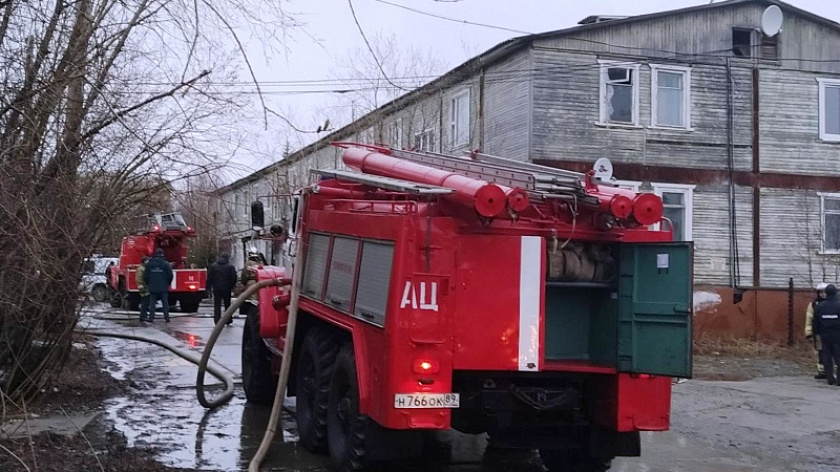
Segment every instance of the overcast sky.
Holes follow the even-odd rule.
[[[394,35],[402,47],[432,51],[449,69],[505,40],[526,33],[538,33],[575,26],[580,20],[589,15],[635,15],[710,3],[707,0],[412,0],[353,0],[353,6],[362,29],[369,38],[377,34]],[[268,104],[291,118],[297,127],[311,129],[331,115],[327,107],[341,98],[337,93],[312,93],[316,90],[342,88],[337,84],[315,82],[335,78],[341,72],[336,63],[342,58],[347,58],[354,51],[366,51],[362,37],[355,23],[347,0],[285,0],[288,10],[305,25],[302,31],[290,31],[285,53],[266,55],[257,40],[250,41],[247,47],[259,80],[264,83]],[[244,151],[235,158],[236,163],[224,178],[229,181],[270,164],[275,160],[273,152],[258,155]],[[840,0],[790,0],[789,3],[835,21],[840,21]],[[288,130],[281,128],[279,123],[272,121],[268,131],[259,130],[261,125],[255,124],[266,150],[279,146]],[[429,14],[516,30],[522,33],[449,21],[400,8],[387,3],[403,5]],[[298,141],[291,146],[297,149],[300,139],[313,141],[316,134],[294,136]],[[279,82],[304,81],[296,86]],[[244,70],[241,77],[248,78]]]

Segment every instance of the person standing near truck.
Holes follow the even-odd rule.
[[[231,293],[237,281],[237,276],[236,269],[229,262],[229,253],[222,253],[216,262],[211,265],[208,271],[207,280],[207,287],[211,289],[214,301],[214,322],[218,325],[222,313],[221,308],[223,303],[226,311],[230,306],[231,302]],[[232,318],[228,321],[228,325],[232,324]]]
[[[145,281],[145,272],[146,266],[149,260],[149,256],[144,256],[141,263],[138,267],[135,274],[135,280],[137,284],[139,295],[141,296],[140,309],[140,322],[148,321],[149,299],[149,292],[148,287]]]
[[[825,289],[828,285],[824,282],[819,284],[815,287],[816,295],[815,299],[808,305],[806,312],[805,333],[806,339],[813,340],[814,346],[817,356],[817,372],[814,379],[826,379],[825,371],[822,359],[821,343],[818,335],[814,335],[814,313],[817,305],[825,299]]]
[[[837,385],[837,377],[835,371],[835,366],[840,364],[840,303],[837,299],[837,289],[833,284],[829,284],[825,289],[826,299],[816,306],[814,321],[815,335],[819,335],[822,343],[823,361],[827,380],[829,385]]]
[[[148,262],[145,270],[144,279],[148,287],[149,293],[149,310],[148,321],[153,323],[154,319],[156,305],[158,300],[162,301],[165,323],[170,323],[169,308],[169,287],[173,279],[173,271],[171,265],[164,257],[164,253],[162,249],[158,248],[155,252],[153,258]]]

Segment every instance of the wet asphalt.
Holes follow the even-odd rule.
[[[743,382],[717,382],[692,380],[674,386],[671,432],[643,433],[642,457],[614,460],[613,472],[704,472],[793,471],[824,472],[840,470],[840,388],[825,385],[807,377],[776,377]],[[130,382],[130,394],[107,401],[104,417],[125,435],[129,445],[154,447],[159,461],[173,467],[212,471],[246,470],[267,425],[270,408],[246,404],[240,384],[231,403],[210,412],[198,405],[195,394],[196,367],[164,350],[141,342],[104,338],[97,341],[114,377]],[[384,470],[463,472],[500,471],[521,472],[544,471],[535,452],[487,449],[485,437],[449,432],[426,437],[424,459],[410,464],[389,464]],[[196,316],[174,318],[168,326],[160,320],[149,326],[132,321],[100,320],[86,316],[82,325],[148,336],[189,347],[200,353],[213,328],[212,309],[203,304]],[[328,459],[298,447],[292,399],[287,401],[282,418],[282,438],[276,437],[263,471],[329,471]],[[221,335],[212,355],[213,362],[230,372],[238,383],[241,370],[239,349],[244,319],[238,318]],[[96,306],[85,313],[121,318],[124,312]],[[211,388],[219,383],[207,378]]]

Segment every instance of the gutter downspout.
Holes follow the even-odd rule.
[[[733,77],[730,57],[726,59],[727,93],[727,160],[729,176],[729,216],[729,256],[730,266],[729,283],[731,288],[736,287],[737,281],[737,271],[736,230],[735,215],[734,162],[734,108],[733,85]]]

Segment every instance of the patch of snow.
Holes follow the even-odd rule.
[[[693,310],[695,314],[699,311],[708,308],[713,307],[718,304],[721,303],[722,299],[720,295],[714,292],[695,291],[693,295]]]

